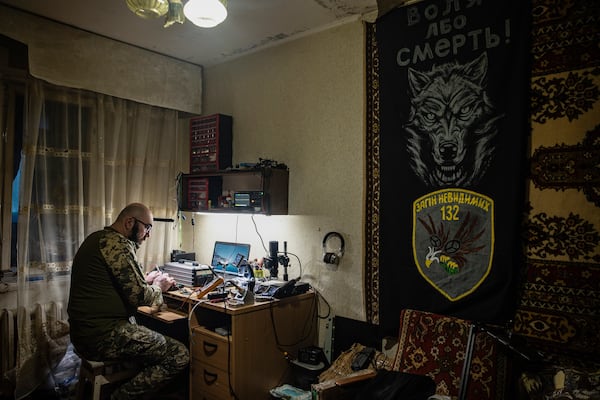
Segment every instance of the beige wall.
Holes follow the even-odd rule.
[[[194,215],[194,226],[189,213],[181,226],[183,249],[197,252],[197,261],[210,262],[214,240],[237,241],[252,244],[251,257],[262,257],[267,254],[269,240],[278,240],[282,251],[283,241],[288,242],[288,250],[301,260],[302,280],[308,282],[320,292],[331,306],[335,315],[364,320],[363,289],[363,265],[364,129],[365,104],[364,73],[364,30],[362,22],[353,22],[204,70],[204,114],[221,113],[233,116],[233,131],[234,163],[258,161],[258,157],[273,159],[288,165],[290,171],[289,216],[255,216],[258,233],[250,216]],[[343,233],[346,243],[346,252],[339,266],[333,267],[322,263],[322,239],[329,230]],[[291,256],[290,278],[296,278],[300,272],[297,258]],[[326,314],[328,308],[322,302],[321,315]],[[264,241],[264,250],[258,232]]]
[[[318,290],[332,308],[331,314],[364,320],[363,283],[364,118],[365,114],[364,67],[364,30],[361,22],[353,22],[274,47],[204,70],[204,114],[221,113],[232,115],[234,120],[234,162],[257,162],[259,157],[273,159],[288,165],[290,170],[289,216],[207,215],[188,215],[176,224],[181,249],[196,252],[198,261],[210,262],[214,240],[237,241],[252,244],[251,257],[259,258],[267,255],[268,241],[279,240],[281,251],[286,240],[290,254],[289,278],[300,276]],[[328,231],[338,231],[345,237],[346,253],[338,267],[322,263],[322,239]],[[325,316],[328,312],[326,303],[321,301],[320,314]],[[187,131],[187,125],[182,121],[182,132]],[[182,161],[187,161],[187,153],[182,153]]]

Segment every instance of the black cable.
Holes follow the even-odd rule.
[[[237,243],[238,241],[238,237],[239,219],[239,215],[240,214],[236,215],[235,230],[235,237],[234,242]]]
[[[313,289],[317,295],[319,300],[321,299],[324,301],[328,308],[327,313],[327,315],[323,316],[323,317],[319,315],[318,316],[319,319],[327,319],[331,314],[331,309],[332,309],[330,305],[324,297],[318,290],[313,287]]]
[[[256,222],[254,218],[254,214],[252,214],[251,217],[255,230],[261,242],[261,244],[265,252],[265,254],[268,254],[268,251],[266,247],[263,239],[258,229]]]
[[[309,317],[305,320],[305,324],[302,330],[304,336],[303,336],[297,341],[293,343],[287,344],[282,344],[279,339],[279,334],[278,336],[274,315],[273,310],[273,306],[276,302],[270,302],[270,317],[273,331],[277,347],[283,353],[287,353],[282,347],[292,347],[297,345],[308,339],[311,333],[311,329],[314,322],[312,316],[318,314],[316,305],[317,303],[317,297],[313,295],[312,300],[311,309],[309,313]],[[310,320],[310,325],[307,332],[307,325]]]

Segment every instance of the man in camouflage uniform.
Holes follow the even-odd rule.
[[[73,261],[68,309],[71,340],[76,350],[85,358],[91,360],[125,360],[132,361],[141,366],[140,372],[122,385],[112,394],[111,399],[130,399],[145,398],[170,382],[189,365],[189,352],[184,344],[135,323],[134,315],[138,306],[150,306],[157,309],[163,304],[162,293],[170,288],[174,282],[170,276],[155,271],[145,275],[136,257],[136,251],[145,239],[150,236],[153,218],[151,211],[144,204],[134,203],[124,208],[112,225],[89,235],[81,245]]]

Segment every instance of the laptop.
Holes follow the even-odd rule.
[[[214,247],[211,265],[215,272],[223,272],[236,275],[240,275],[241,273],[239,267],[243,260],[248,261],[250,252],[250,245],[248,244],[216,241]]]

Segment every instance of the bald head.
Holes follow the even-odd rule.
[[[152,227],[153,219],[153,215],[149,208],[143,204],[139,203],[131,203],[124,208],[119,214],[115,222],[110,226],[114,229],[136,243],[141,244],[146,238],[150,236],[150,231]]]
[[[141,203],[131,203],[124,208],[119,214],[117,218],[117,221],[124,219],[128,217],[144,218],[146,216],[151,216],[151,213],[148,207]],[[152,221],[147,221],[150,223]]]

